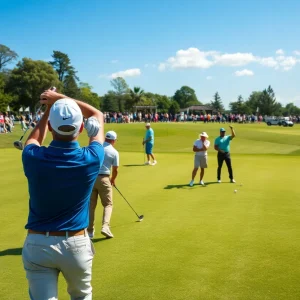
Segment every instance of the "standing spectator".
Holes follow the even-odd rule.
[[[27,139],[22,155],[24,171],[28,181],[29,191],[29,212],[28,221],[25,227],[28,231],[22,251],[23,262],[29,285],[29,291],[30,299],[57,299],[59,272],[63,273],[71,299],[92,299],[92,291],[91,282],[94,251],[93,245],[87,233],[90,195],[104,157],[103,143],[103,114],[93,107],[83,102],[70,99],[63,95],[47,89],[41,96],[41,104],[47,104],[46,111]],[[81,148],[77,140],[85,125],[89,138],[89,146]],[[42,145],[49,126],[53,139],[48,148]],[[83,124],[83,116],[88,120]]]
[[[114,147],[115,143],[117,140],[117,134],[113,131],[107,131],[105,138],[104,146],[103,144],[105,154],[104,159],[103,165],[100,169],[99,174],[94,185],[93,190],[91,195],[90,204],[89,222],[88,233],[91,239],[93,238],[95,233],[95,212],[97,204],[98,196],[99,194],[103,208],[102,226],[101,233],[108,238],[112,238],[114,237],[110,230],[110,221],[113,208],[113,193],[112,188],[115,184],[116,179],[118,174],[119,160],[119,155],[118,151]],[[111,170],[112,168],[112,174],[110,178]]]
[[[221,171],[224,160],[227,166],[229,174],[230,181],[231,183],[235,183],[235,181],[233,177],[233,173],[232,169],[230,153],[230,144],[231,140],[235,137],[235,132],[232,126],[229,126],[231,130],[231,135],[225,135],[226,131],[223,127],[220,130],[220,136],[215,139],[214,149],[219,152],[218,153],[217,158],[218,158],[218,162],[217,177],[218,183],[221,183]]]
[[[202,132],[199,136],[199,139],[196,140],[193,147],[193,152],[195,152],[194,161],[194,168],[192,172],[192,179],[188,185],[193,186],[195,177],[200,166],[201,171],[200,172],[200,185],[205,185],[203,181],[204,173],[205,168],[207,168],[207,149],[208,149],[210,145],[210,141],[207,140],[208,136],[206,132]]]
[[[153,166],[157,164],[157,160],[156,162],[153,152],[154,140],[154,132],[152,128],[149,127],[151,127],[150,123],[147,123],[146,126],[146,132],[145,137],[142,144],[145,145],[145,151],[147,155],[147,162],[144,164],[149,165],[153,165]],[[153,161],[153,163],[151,163],[150,158],[151,157]]]

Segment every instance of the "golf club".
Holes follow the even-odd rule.
[[[134,212],[138,218],[141,223],[142,219],[143,221],[144,215],[141,215],[139,216],[130,204],[123,195],[120,191],[116,186],[114,186],[117,191],[118,191],[121,196],[127,203]]]
[[[24,148],[22,141],[23,138],[29,129],[30,129],[31,123],[27,128],[24,133],[19,140],[14,142],[13,144],[15,148],[19,150],[23,150]],[[37,115],[41,110],[43,106],[44,105],[41,105],[36,112],[35,117],[35,119]],[[50,90],[55,91],[56,91],[56,87],[51,87]]]

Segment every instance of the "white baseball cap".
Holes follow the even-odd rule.
[[[207,138],[209,137],[206,132],[203,132],[199,135]]]
[[[147,124],[144,126],[149,127],[151,126],[150,123],[145,123]]]
[[[116,132],[112,131],[108,131],[106,134],[105,138],[111,140],[116,140],[117,139],[117,135]]]
[[[55,102],[52,106],[50,110],[49,119],[52,129],[56,132],[61,135],[72,135],[79,132],[81,126],[83,122],[83,118],[81,110],[76,102],[72,99],[64,98],[65,99],[60,99]],[[71,130],[67,131],[63,130],[62,126],[66,126],[65,125],[69,126]]]

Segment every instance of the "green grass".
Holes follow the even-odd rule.
[[[94,244],[97,252],[94,259],[93,276],[94,299],[122,300],[149,299],[196,299],[242,299],[300,299],[299,279],[300,275],[300,206],[299,202],[300,134],[299,125],[292,128],[270,127],[263,125],[236,125],[237,137],[232,143],[233,168],[237,184],[229,184],[226,165],[223,169],[223,184],[216,184],[216,154],[212,148],[209,152],[209,165],[204,178],[208,185],[204,187],[196,185],[192,188],[186,185],[190,180],[193,163],[192,145],[200,131],[207,131],[212,143],[218,132],[219,124],[153,124],[156,136],[155,152],[159,163],[154,167],[141,165],[144,160],[141,143],[144,131],[143,124],[107,124],[106,130],[112,129],[118,132],[117,147],[121,155],[120,174],[117,183],[120,190],[138,212],[145,215],[143,223],[135,222],[136,217],[118,193],[114,193],[114,210],[111,224],[115,239],[105,240],[100,234],[101,206],[97,207],[97,229]],[[22,172],[21,151],[11,148],[11,143],[22,135],[20,131],[9,135],[0,135],[0,157],[1,169],[0,180],[1,200],[0,204],[2,224],[1,229],[0,259],[1,273],[0,277],[1,299],[27,299],[27,284],[22,266],[21,249],[26,233],[24,229],[28,210],[27,182]],[[59,299],[68,299],[65,282],[61,276],[59,283]],[[80,141],[83,146],[87,143],[87,138],[83,136]]]

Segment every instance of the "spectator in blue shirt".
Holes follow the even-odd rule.
[[[145,137],[143,140],[143,147],[145,144],[145,150],[147,157],[147,162],[144,164],[148,165],[152,165],[153,166],[157,164],[157,160],[156,162],[153,152],[154,140],[154,132],[152,128],[149,127],[151,127],[150,123],[147,123],[146,126],[146,132]],[[153,163],[151,163],[150,158],[151,157],[153,161]]]
[[[232,169],[230,153],[230,144],[231,140],[235,137],[235,132],[232,126],[229,126],[231,130],[231,135],[225,135],[226,131],[224,128],[220,128],[220,136],[215,139],[214,148],[218,153],[218,162],[217,177],[218,183],[221,183],[221,171],[224,160],[227,166],[229,174],[230,181],[231,183],[235,183],[235,181],[233,177],[233,173]]]
[[[104,159],[103,140],[103,114],[88,104],[68,98],[63,95],[47,89],[42,95],[40,103],[47,105],[46,111],[31,133],[26,142],[22,157],[24,171],[28,181],[29,191],[29,212],[28,221],[25,227],[28,231],[22,253],[23,262],[29,285],[29,292],[31,300],[50,299],[57,299],[58,288],[57,286],[59,273],[62,272],[66,281],[71,299],[92,299],[92,293],[91,280],[94,249],[86,230],[88,226],[89,212],[89,201],[92,189]],[[89,136],[89,146],[81,148],[77,140],[84,127],[86,128]],[[42,146],[49,127],[53,139],[48,147]],[[83,116],[88,120],[83,122]]]

